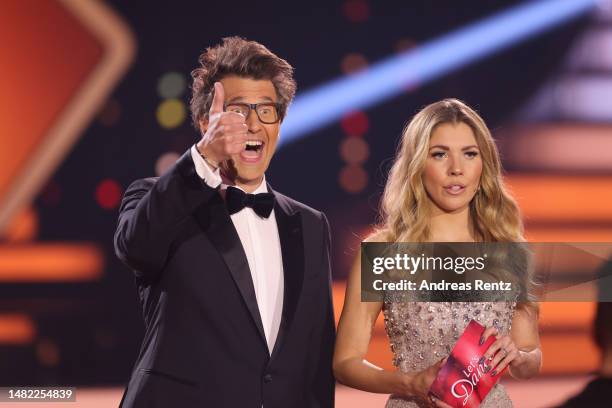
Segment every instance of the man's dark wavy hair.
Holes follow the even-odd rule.
[[[285,117],[287,109],[295,94],[296,84],[293,78],[293,67],[285,60],[277,56],[261,44],[235,36],[223,38],[222,43],[213,47],[207,48],[199,57],[199,67],[190,72],[193,79],[190,105],[193,124],[196,129],[200,130],[199,122],[207,117],[212,102],[214,83],[226,76],[233,75],[246,78],[270,80],[274,85],[280,105],[279,113],[281,120]]]

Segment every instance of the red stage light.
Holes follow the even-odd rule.
[[[359,137],[363,136],[367,132],[369,128],[369,121],[367,116],[364,112],[356,111],[349,114],[342,118],[341,122],[341,126],[345,133],[350,136]]]
[[[370,13],[370,9],[367,1],[363,0],[349,0],[344,3],[342,7],[343,13],[348,20],[354,23],[365,22],[369,17]]]
[[[105,209],[113,209],[117,207],[120,201],[122,193],[121,187],[119,185],[116,181],[108,179],[104,180],[97,186],[95,194],[96,200],[101,207]]]

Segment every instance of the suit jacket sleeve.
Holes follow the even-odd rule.
[[[311,363],[316,367],[312,381],[311,387],[313,400],[317,403],[317,407],[325,408],[334,407],[335,393],[335,379],[333,375],[332,364],[334,344],[335,342],[335,324],[333,307],[331,286],[332,282],[331,267],[331,243],[329,223],[325,215],[321,212],[323,223],[323,239],[322,272],[323,278],[321,279],[322,285],[321,289],[322,299],[318,323],[313,336],[310,355]]]
[[[119,259],[135,271],[136,276],[140,278],[153,278],[164,268],[171,245],[182,223],[201,205],[211,199],[217,190],[210,187],[196,174],[194,163],[188,150],[166,173],[157,179],[152,178],[137,180],[128,187],[121,203],[118,223],[114,238],[115,252]]]

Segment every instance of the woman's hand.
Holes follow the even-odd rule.
[[[404,378],[404,391],[400,397],[415,398],[419,400],[420,404],[428,407],[437,408],[452,408],[447,404],[439,400],[429,393],[430,388],[443,364],[446,362],[447,358],[444,358],[431,366],[423,370],[410,375],[399,372]]]
[[[498,330],[494,327],[487,327],[480,339],[480,344],[483,344],[489,336],[493,335],[496,337],[496,341],[490,346],[484,354],[483,358],[486,362],[487,368],[485,372],[491,371],[491,375],[494,376],[500,373],[509,365],[520,365],[523,355],[509,335],[500,336]]]

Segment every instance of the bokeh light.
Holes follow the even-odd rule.
[[[414,40],[407,38],[401,38],[396,42],[394,47],[395,51],[399,53],[407,51],[415,47],[417,44]]]
[[[368,175],[362,167],[358,165],[349,164],[342,169],[339,176],[339,182],[342,188],[346,191],[350,193],[355,194],[363,191],[368,183]]]
[[[344,74],[351,74],[362,70],[367,68],[368,62],[364,55],[357,53],[350,53],[343,58],[341,62],[341,69]]]
[[[162,102],[157,109],[156,115],[158,122],[163,128],[170,129],[175,128],[183,123],[186,117],[186,108],[184,103],[177,99],[169,99]]]
[[[184,92],[186,88],[186,81],[184,75],[178,72],[168,72],[161,77],[158,82],[157,90],[160,97],[164,99],[177,98],[181,96]]]
[[[370,8],[367,1],[363,0],[348,0],[343,3],[342,7],[342,11],[345,17],[350,21],[354,23],[360,23],[365,21],[369,19],[370,13]]]
[[[343,130],[348,136],[361,137],[368,131],[369,127],[369,120],[367,116],[364,112],[358,111],[354,111],[345,116],[341,120],[341,126]]]
[[[122,191],[120,185],[114,180],[106,179],[101,182],[98,185],[95,192],[95,196],[96,200],[100,206],[105,209],[109,210],[117,208],[121,199]]]
[[[340,149],[340,155],[344,161],[350,164],[362,164],[366,161],[369,156],[369,147],[367,143],[364,139],[360,138],[350,137],[351,138],[346,138],[341,142]]]
[[[41,338],[36,347],[36,351],[37,357],[40,363],[45,366],[55,366],[59,363],[60,359],[60,354],[59,349],[56,343],[50,339],[46,338]]]
[[[164,174],[180,157],[178,153],[174,152],[168,152],[161,155],[157,160],[155,166],[155,172],[157,176]]]
[[[13,243],[20,242],[26,242],[34,240],[38,234],[39,224],[39,219],[37,211],[32,207],[27,207],[19,213],[12,221],[9,225],[4,238],[9,242]]]

